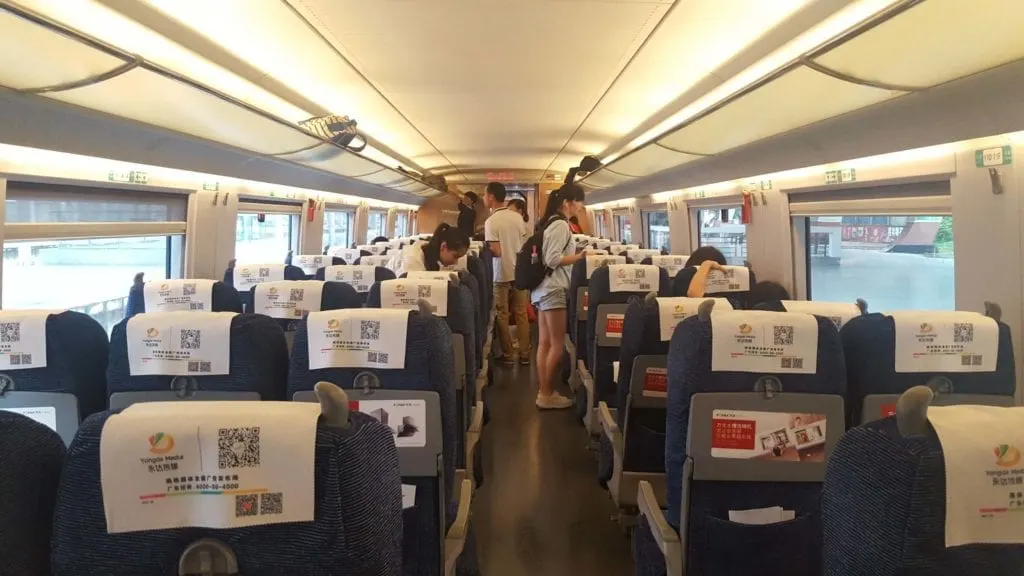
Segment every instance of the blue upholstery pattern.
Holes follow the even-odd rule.
[[[7,575],[34,575],[50,574],[50,546],[53,524],[53,514],[65,452],[64,442],[53,430],[20,414],[0,410],[0,512],[0,532],[3,536],[2,547],[3,564],[0,573]]]
[[[687,558],[688,574],[695,576],[726,574],[820,574],[821,559],[820,504],[821,483],[723,482],[694,482],[690,486],[690,503]],[[745,372],[716,372],[711,370],[712,324],[692,315],[678,324],[671,340],[668,361],[668,386],[665,458],[668,507],[666,520],[678,530],[681,507],[682,469],[685,461],[691,396],[697,393],[722,392],[753,392],[756,380],[764,374]],[[818,323],[817,374],[771,374],[779,379],[785,392],[846,395],[846,372],[841,344],[834,324],[827,318],[815,317]],[[728,511],[760,508],[777,505],[796,512],[796,519],[789,522],[755,527],[727,521]]]
[[[923,385],[936,376],[945,376],[953,385],[953,393],[1014,395],[1016,388],[1015,365],[1010,328],[1005,324],[999,321],[999,343],[996,371],[987,373],[895,373],[895,325],[892,317],[879,313],[870,313],[853,318],[843,326],[840,334],[847,361],[847,373],[849,393],[847,405],[848,423],[854,425],[861,421],[861,410],[864,397],[873,394],[900,394],[916,385]]]
[[[640,515],[632,535],[632,549],[635,567],[635,576],[666,576],[667,571],[664,559],[651,530],[650,523],[646,517]]]
[[[212,292],[211,312],[242,312],[242,300],[234,287],[221,281],[213,283]],[[145,312],[144,285],[138,282],[130,290],[126,307],[125,318],[130,318],[136,314]]]
[[[0,374],[7,376],[13,381],[15,390],[29,392],[69,393],[77,396],[80,418],[106,408],[106,376],[109,347],[106,331],[97,321],[84,313],[66,311],[50,315],[46,321],[46,344],[47,366],[43,368],[12,370],[0,370]]]
[[[305,320],[301,324],[296,335],[291,362],[288,397],[299,391],[311,390],[318,381],[325,380],[350,389],[357,374],[368,370],[378,377],[383,388],[438,392],[440,399],[443,439],[444,467],[444,498],[447,526],[454,520],[457,504],[452,497],[454,482],[457,420],[451,333],[446,322],[434,316],[426,317],[413,310],[409,315],[406,347],[405,368],[401,370],[379,370],[359,368],[345,368],[309,369],[308,338]],[[417,487],[416,508],[405,511],[406,533],[403,549],[406,576],[433,576],[437,573],[442,535],[438,533],[438,522],[432,511],[437,508],[438,487],[433,479],[420,479],[413,482]],[[462,558],[475,558],[475,552],[468,544]]]
[[[615,384],[613,380],[613,362],[619,359],[619,347],[597,347],[597,321],[598,307],[603,304],[625,304],[631,296],[646,296],[645,292],[610,292],[609,267],[601,267],[594,271],[590,280],[587,325],[587,354],[590,360],[588,365],[595,380],[595,397],[592,401],[593,405],[603,401],[608,403],[610,407],[617,407],[619,396],[616,392]],[[658,269],[659,277],[658,296],[668,296],[671,290],[667,273],[664,269]]]
[[[482,351],[484,343],[486,339],[486,330],[488,322],[488,313],[493,297],[493,290],[487,289],[491,285],[487,278],[483,264],[477,256],[467,255],[467,269],[471,276],[476,280],[478,291],[477,307],[475,311],[476,315],[477,327],[476,333],[477,341],[477,350]],[[478,358],[478,363],[477,368],[482,367],[482,358]]]
[[[926,435],[903,437],[898,431],[895,417],[890,417],[850,429],[840,440],[829,461],[822,497],[824,556],[824,573],[828,576],[949,576],[1018,574],[1024,564],[1024,545],[972,545],[945,548],[946,488],[944,454],[934,430],[929,426]]]
[[[234,317],[231,322],[229,375],[194,376],[199,390],[235,392],[258,392],[263,400],[285,400],[285,385],[288,374],[288,352],[283,330],[277,321],[266,316],[254,314],[242,314]],[[107,373],[108,393],[135,391],[168,391],[174,376],[130,376],[126,332],[127,319],[115,325],[111,335],[110,358]]]
[[[401,567],[402,508],[398,454],[390,430],[369,416],[352,411],[347,429],[318,425],[315,454],[315,521],[223,529],[187,528],[113,534],[107,534],[100,481],[100,442],[102,429],[110,413],[104,412],[86,419],[70,448],[58,494],[53,541],[53,573],[57,576],[80,576],[87,574],[110,576],[177,575],[179,556],[189,544],[201,538],[215,538],[230,546],[238,558],[240,573],[249,576],[280,576],[292,573],[327,576],[400,575]]]
[[[568,308],[567,312],[568,320],[568,334],[577,348],[577,358],[582,359],[587,366],[589,361],[585,352],[586,348],[580,344],[586,342],[586,317],[577,317],[578,304],[577,300],[579,287],[589,287],[589,281],[586,277],[586,259],[574,263],[570,275],[570,287],[568,297]]]

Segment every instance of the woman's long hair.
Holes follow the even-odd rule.
[[[458,228],[442,222],[437,228],[426,245],[422,247],[425,257],[425,262],[428,269],[433,270],[437,266],[437,262],[440,256],[440,246],[444,242],[449,250],[457,252],[468,250],[470,243],[469,235],[464,231]]]
[[[537,230],[543,229],[551,219],[558,215],[563,202],[570,201],[582,202],[585,198],[585,193],[581,186],[574,184],[566,184],[550,194],[543,214],[537,223]]]

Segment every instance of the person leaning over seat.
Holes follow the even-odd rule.
[[[411,271],[438,271],[443,266],[449,266],[453,265],[468,252],[470,240],[468,235],[461,230],[443,222],[438,227],[429,241],[419,240],[395,254],[389,262],[389,267],[398,276]]]
[[[539,409],[566,409],[572,407],[572,401],[555,390],[555,380],[560,372],[564,349],[563,345],[567,326],[567,309],[570,267],[585,256],[576,253],[575,245],[567,219],[577,214],[582,207],[585,196],[582,188],[575,184],[567,184],[550,194],[544,214],[538,221],[537,230],[543,230],[542,255],[543,263],[551,271],[531,294],[531,299],[538,312],[539,338],[537,357],[537,366],[539,389],[536,404]]]
[[[505,206],[506,191],[503,183],[492,182],[487,185],[484,197],[485,204],[492,212],[485,224],[485,241],[492,254],[499,259],[494,268],[493,275],[494,285],[493,289],[496,306],[496,318],[495,323],[503,355],[499,361],[506,366],[516,363],[509,330],[509,291],[513,293],[515,320],[519,345],[519,360],[522,365],[530,364],[531,346],[531,337],[527,309],[529,294],[524,290],[514,290],[516,256],[524,244],[522,216]]]

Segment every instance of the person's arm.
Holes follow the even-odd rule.
[[[702,263],[692,279],[687,290],[687,296],[693,298],[699,298],[704,296],[706,289],[707,278],[711,270],[725,270],[716,262],[708,260]]]
[[[494,257],[501,257],[501,245],[498,237],[493,228],[493,217],[484,222],[484,238],[489,250]]]
[[[565,254],[566,247],[571,240],[571,231],[568,224],[564,221],[553,223],[549,229],[550,233],[544,239],[544,262],[547,267],[552,269],[573,264],[581,259],[580,254]]]

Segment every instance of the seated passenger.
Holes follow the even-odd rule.
[[[722,267],[727,264],[726,258],[718,249],[712,246],[706,246],[696,249],[684,265],[688,268],[694,266],[699,267],[689,285],[686,296],[693,298],[703,297],[705,294],[707,278],[711,270],[719,270],[724,271]]]
[[[387,243],[391,240],[385,236],[378,236],[371,241],[370,244]]]
[[[779,302],[791,299],[787,289],[778,282],[770,281],[760,281],[752,286],[748,296],[748,305],[752,308],[765,309],[783,312],[786,311]]]
[[[429,241],[418,241],[400,251],[392,258],[388,267],[395,272],[398,277],[411,271],[420,271],[424,270],[437,271],[443,266],[452,266],[468,252],[470,239],[465,232],[446,223],[442,223],[438,227]]]

